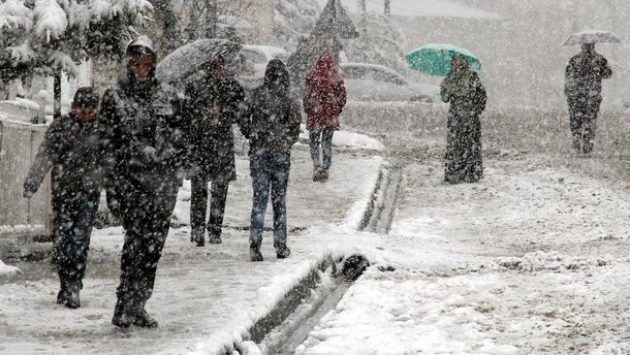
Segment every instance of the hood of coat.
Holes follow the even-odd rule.
[[[290,79],[289,72],[286,66],[281,60],[277,59],[272,59],[268,64],[265,71],[264,84],[269,90],[278,96],[284,96],[288,95],[289,91],[290,83]]]
[[[332,56],[328,51],[324,51],[320,56],[317,61],[315,65],[314,71],[322,73],[326,73],[331,71],[334,67],[334,61]]]
[[[127,73],[127,77],[130,82],[136,82],[135,77],[131,69],[131,60],[133,56],[138,54],[143,55],[153,55],[153,64],[149,76],[152,82],[155,77],[155,73],[156,67],[158,61],[157,56],[153,42],[149,37],[143,35],[130,42],[127,46],[125,54],[126,62]]]
[[[315,65],[311,71],[306,78],[306,83],[323,82],[336,83],[342,80],[342,79],[335,67],[334,60],[332,56],[328,51],[324,51],[319,57]]]

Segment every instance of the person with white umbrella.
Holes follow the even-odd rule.
[[[595,43],[581,43],[581,52],[571,58],[565,72],[565,92],[568,102],[570,118],[570,125],[573,148],[580,152],[587,154],[592,153],[599,109],[602,101],[601,91],[602,87],[601,80],[612,77],[612,70],[606,58],[595,52]]]

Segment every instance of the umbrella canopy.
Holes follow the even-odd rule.
[[[576,45],[590,43],[620,43],[621,39],[616,35],[610,31],[596,30],[587,30],[570,35],[563,43],[564,46],[572,45]]]
[[[481,69],[481,65],[479,59],[472,53],[466,49],[456,46],[448,44],[434,44],[425,45],[407,54],[405,58],[410,68],[419,72],[435,76],[445,76],[451,71],[451,60],[456,54],[463,55],[467,60],[472,71],[477,71]]]
[[[241,48],[241,44],[223,39],[201,39],[180,47],[164,58],[156,67],[156,75],[159,80],[168,83],[175,83],[183,80],[200,69],[203,64],[215,57],[220,55],[224,58],[226,62],[232,60]]]

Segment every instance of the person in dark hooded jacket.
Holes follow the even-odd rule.
[[[301,109],[299,102],[290,92],[290,84],[289,73],[285,65],[282,61],[275,59],[268,63],[265,73],[264,84],[260,87],[254,90],[248,102],[247,109],[245,116],[248,122],[245,129],[249,138],[250,146],[249,154],[250,160],[250,171],[253,187],[253,204],[251,216],[250,243],[250,255],[251,261],[262,261],[263,257],[260,251],[264,225],[264,218],[270,191],[273,209],[274,245],[276,252],[277,258],[285,258],[289,256],[290,250],[287,246],[286,194],[290,168],[290,149],[298,139],[300,131]]]
[[[23,197],[30,198],[37,191],[47,173],[51,170],[54,241],[57,268],[60,284],[60,290],[57,296],[57,302],[69,308],[80,308],[79,292],[83,287],[83,280],[85,273],[91,234],[98,206],[104,168],[106,164],[104,153],[104,145],[100,138],[96,120],[98,96],[90,87],[82,87],[77,90],[73,99],[70,113],[52,122],[48,129],[24,183]]]
[[[229,182],[236,179],[233,124],[239,123],[242,132],[243,128],[239,121],[244,104],[244,90],[238,82],[226,74],[224,58],[219,56],[206,63],[202,76],[195,80],[186,87],[185,95],[189,101],[186,110],[190,124],[189,136],[191,169],[189,175],[191,182],[191,208],[190,212],[191,234],[191,242],[202,247],[205,243],[205,230],[208,230],[208,239],[211,244],[221,244],[222,226],[228,191]],[[209,181],[212,182],[211,193],[210,214],[207,224],[206,219]]]
[[[105,92],[99,118],[115,165],[110,174],[110,183],[108,187],[108,205],[113,213],[120,216],[126,234],[122,251],[120,283],[117,289],[118,300],[115,307],[112,323],[119,327],[127,327],[131,324],[149,328],[158,327],[158,322],[146,313],[145,304],[152,295],[158,264],[168,231],[178,191],[183,179],[186,162],[186,126],[179,114],[179,101],[174,90],[158,81],[155,76],[156,54],[149,38],[142,36],[130,43],[126,49],[127,76]]]

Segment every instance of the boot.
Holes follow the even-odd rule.
[[[131,325],[131,321],[128,316],[126,310],[126,302],[119,297],[115,307],[114,314],[111,322],[114,325],[121,328],[127,328]]]
[[[260,247],[258,246],[250,246],[250,260],[253,262],[259,262],[263,261],[263,257],[260,251]]]
[[[69,308],[74,309],[79,308],[80,306],[80,300],[79,289],[74,289],[76,290],[72,290],[68,291],[66,300],[64,305]]]
[[[62,287],[58,293],[56,303],[61,305],[65,305],[67,301],[69,295],[67,289],[66,289]]]
[[[195,244],[199,247],[203,247],[205,244],[205,230],[201,229],[199,230],[191,230],[191,242]]]
[[[285,246],[286,247],[278,248],[277,251],[277,258],[280,259],[284,259],[288,257],[289,257],[290,253],[291,253],[289,248]]]
[[[131,320],[132,324],[140,327],[149,328],[157,328],[160,324],[146,312],[145,307],[145,303],[141,302],[133,308],[133,311],[131,316]]]
[[[80,293],[79,295],[80,288],[78,285],[72,284],[63,284],[57,296],[57,303],[63,305],[68,308],[75,309],[80,307]]]
[[[315,172],[314,171],[313,181],[318,182],[323,182],[327,180],[328,178],[328,173],[327,169],[320,167],[319,166]]]
[[[316,163],[313,166],[313,175],[312,180],[315,182],[319,181],[319,180],[320,174],[319,176],[320,166],[321,168],[320,164]]]
[[[222,240],[220,236],[211,232],[209,232],[209,237],[208,242],[211,244],[221,244],[222,242]]]
[[[328,169],[324,168],[321,168],[320,171],[320,181],[325,182],[328,180],[329,176]]]

